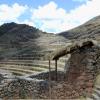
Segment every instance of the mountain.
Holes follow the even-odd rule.
[[[62,32],[58,34],[65,37],[68,39],[77,39],[90,38],[94,38],[100,36],[100,16],[98,16],[92,19],[80,26],[75,28],[68,31]]]
[[[0,38],[0,41],[4,42],[4,39],[3,41],[4,37],[7,42],[10,41],[19,42],[17,41],[21,42],[25,42],[32,38],[32,39],[35,38],[36,38],[42,35],[43,34],[45,34],[43,32],[33,27],[23,24],[17,24],[13,22],[12,23],[8,23],[4,24],[0,27],[0,37],[2,37],[3,39]],[[10,35],[10,39],[9,37]]]
[[[71,39],[76,39],[93,38],[100,38],[100,16],[98,16],[92,19],[80,26],[75,28],[68,31],[62,32],[58,34],[49,33],[51,34],[49,34],[38,29],[34,27],[26,25],[27,24],[18,24],[13,22],[11,23],[7,23],[0,26],[0,58],[2,59],[6,59],[10,58],[15,59],[41,59],[41,57],[43,58],[44,56],[57,49],[65,46],[67,42]]]
[[[40,31],[42,30],[37,29],[34,27],[23,24],[17,24],[13,22],[11,23],[7,23],[0,26],[0,57],[1,59],[5,59],[12,58],[12,56],[14,60],[14,58],[21,59],[41,59],[39,58],[44,56],[44,54],[45,54],[52,51],[54,48],[54,46],[49,46],[55,44],[59,42],[63,44],[64,42],[65,44],[66,39],[64,37],[56,35],[51,33],[49,34],[45,32]]]

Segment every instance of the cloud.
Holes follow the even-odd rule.
[[[31,21],[33,21],[33,22],[36,28],[37,27],[41,29],[41,30],[49,32],[53,32],[57,33],[63,31],[68,30],[77,26],[84,23],[85,22],[94,17],[100,15],[100,8],[99,3],[100,5],[100,0],[90,0],[92,1],[88,0],[90,1],[86,0],[88,1],[84,4],[83,4],[76,8],[71,10],[68,12],[66,12],[66,10],[62,8],[59,8],[57,4],[54,2],[53,1],[48,3],[49,4],[43,5],[45,6],[40,6],[36,9],[34,9],[32,10],[32,14]]]
[[[87,2],[89,0],[73,0],[71,1],[80,2]]]
[[[78,21],[79,23],[80,24],[81,24],[96,16],[100,15],[100,8],[99,3],[100,5],[100,0],[94,0],[90,1],[87,1],[87,3],[82,5],[75,9],[71,10],[68,16],[69,18],[74,19],[71,21]]]
[[[66,19],[66,11],[64,9],[60,8],[58,8],[57,4],[53,2],[50,2],[49,4],[42,6],[44,7],[39,6],[38,9],[35,9],[31,12],[33,12],[32,16],[31,20],[32,19],[35,25],[40,27],[41,30],[51,32],[56,32],[60,31],[60,27],[63,20],[61,19]],[[51,30],[53,31],[50,31]]]
[[[17,21],[17,23],[24,24],[26,24],[34,27],[36,25],[30,20],[27,19],[23,21]]]
[[[10,6],[6,4],[1,4],[0,7],[0,24],[3,24],[5,22],[12,22],[12,21],[20,23],[24,23],[38,28],[44,31],[49,32],[57,33],[71,29],[80,25],[84,23],[94,17],[100,15],[100,8],[99,3],[100,5],[100,0],[85,0],[87,1],[83,4],[82,4],[74,9],[72,9],[68,12],[64,9],[59,7],[56,3],[52,1],[45,5],[41,6],[40,6],[36,9],[30,8],[30,10],[28,6],[26,6],[20,5],[16,3],[11,6]],[[28,18],[27,16],[27,10],[29,14]],[[24,18],[23,16],[24,13]]]
[[[19,17],[23,14],[28,7],[26,6],[22,6],[16,3],[11,6],[6,5],[8,4],[1,4],[0,7],[0,24],[4,22],[17,21]]]
[[[58,19],[63,18],[66,14],[65,10],[61,8],[58,8],[56,3],[54,2],[50,2],[49,4],[42,6],[44,7],[39,6],[38,9],[34,9],[33,12],[33,17],[32,15],[33,19],[35,15],[35,18],[40,19]]]

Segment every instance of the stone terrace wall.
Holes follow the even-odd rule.
[[[7,85],[3,87],[0,91],[0,98],[7,99],[5,100],[12,99],[38,99],[39,98],[40,100],[41,96],[41,92],[45,94],[47,93],[45,92],[49,93],[47,92],[49,88],[48,89],[49,85],[48,87],[49,83],[46,81],[33,79],[27,78],[23,79],[17,78],[19,79],[12,79],[10,82],[9,81]]]
[[[74,52],[71,54],[71,58],[69,60],[69,68],[67,72],[66,73],[67,80],[68,82],[73,84],[73,86],[77,87],[77,91],[80,92],[84,91],[83,95],[87,95],[90,96],[92,91],[92,89],[94,85],[96,75],[99,73],[100,69],[100,49],[99,47],[95,47],[95,46],[91,48],[85,47],[87,48],[83,48]]]
[[[48,76],[49,78],[49,73],[47,72],[35,75],[31,75],[30,77],[26,78],[15,78],[10,80],[12,81],[8,81],[11,79],[5,79],[5,80],[7,84],[0,89],[0,98],[2,98],[6,100],[11,99],[51,99],[49,98],[56,99],[76,99],[82,96],[91,96],[93,87],[95,82],[95,78],[99,72],[100,70],[100,48],[98,47],[94,47],[90,48],[84,48],[80,50],[78,50],[72,53],[68,63],[69,65],[66,74],[63,72],[58,71],[58,82],[54,81],[55,79],[55,73],[53,70],[51,73],[51,83],[49,83]],[[51,89],[51,96],[50,94],[49,87],[50,85]]]
[[[49,80],[49,72],[44,72],[39,74],[33,75],[31,75],[30,78],[34,78],[38,79]],[[56,81],[64,81],[65,79],[65,73],[63,71],[59,71],[57,72],[58,74],[57,73],[58,80]],[[55,71],[51,71],[50,73],[51,81],[55,81],[56,77],[56,75]]]
[[[25,99],[23,98],[28,99],[42,99],[40,98],[44,99],[44,98],[48,99],[50,98],[49,95],[49,87],[50,85],[53,91],[53,87],[57,86],[57,82],[55,80],[55,71],[51,71],[51,80],[52,80],[50,84],[49,83],[49,72],[43,72],[39,74],[33,75],[30,76],[25,78],[23,77],[16,77],[12,79],[8,78],[10,79],[5,78],[4,80],[3,78],[2,84],[6,83],[0,90],[0,98],[7,99]],[[60,82],[65,80],[64,77],[65,79],[64,74],[65,76],[64,72],[58,71],[58,81]],[[53,97],[54,99],[54,96]]]

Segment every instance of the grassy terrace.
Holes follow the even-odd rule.
[[[29,66],[39,66],[43,67],[44,65],[44,68],[48,67],[48,61],[42,61],[28,62],[22,62],[18,61],[20,62],[16,62],[10,61],[12,62],[7,61],[9,62],[0,62],[0,65],[16,65]],[[64,63],[62,62],[58,61],[58,67],[63,67],[64,65]],[[51,61],[51,66],[54,67],[55,67],[54,64],[55,66],[55,62],[53,61]]]
[[[44,71],[42,70],[38,68],[38,69],[33,68],[30,70],[23,69],[17,68],[5,67],[0,67],[2,69],[13,71],[16,71],[21,72],[27,74],[31,74],[37,72]]]
[[[61,42],[59,45],[59,42],[60,41],[56,40],[55,39],[55,37],[50,38],[51,40],[49,41],[43,37],[41,38],[43,39],[39,38],[37,42],[36,40],[36,43],[39,42],[38,44],[39,46],[43,45],[43,49],[44,47],[45,49],[40,51],[36,50],[33,50],[35,49],[31,47],[32,50],[30,52],[29,46],[28,49],[25,51],[26,53],[23,52],[23,54],[16,55],[11,57],[9,60],[1,61],[0,62],[0,69],[8,70],[12,72],[15,75],[23,75],[35,73],[39,72],[48,71],[49,69],[49,62],[48,60],[44,60],[43,56],[49,53],[49,52],[54,51],[65,46],[66,43],[62,42],[64,43]],[[65,63],[66,59],[66,57],[62,57],[64,58],[59,59],[58,64],[58,70],[63,70],[64,68]],[[51,69],[54,70],[55,68],[55,61],[51,61]],[[26,44],[28,43],[24,44],[24,48],[25,46],[26,45],[27,48],[28,44]],[[30,44],[33,43],[33,39],[32,41],[31,39]],[[52,38],[53,38],[53,42],[51,42]],[[57,38],[58,40],[59,39],[59,37]],[[57,43],[56,41],[58,41]]]
[[[34,60],[7,60],[9,61],[4,61],[0,62],[0,69],[9,70],[10,71],[15,75],[21,75],[22,76],[23,75],[35,73],[44,71],[48,71],[49,69],[48,70],[49,65],[48,67],[48,61]],[[59,60],[58,63],[58,70],[63,70],[64,66],[64,62]],[[55,62],[53,61],[51,61],[51,69],[54,69],[55,67]]]
[[[24,69],[28,70],[32,71],[30,70],[37,71],[43,71],[47,68],[43,68],[35,66],[29,67],[31,66],[23,66],[19,65],[21,66],[11,65],[4,65],[0,67],[0,68],[11,69],[19,69],[26,70]]]
[[[46,65],[47,64],[42,64],[38,63],[40,64],[36,63],[38,64],[33,64],[29,66],[30,65],[24,64],[18,64],[14,63],[16,64],[12,63],[14,64],[10,63],[4,63],[0,64],[1,67],[16,67],[14,68],[18,67],[17,68],[27,69],[31,69],[32,71],[33,67],[35,71],[35,69],[48,70],[48,64]],[[56,67],[53,65],[51,65],[51,68],[54,69]],[[59,66],[58,65],[58,69],[62,69],[63,67],[62,65],[61,67]]]

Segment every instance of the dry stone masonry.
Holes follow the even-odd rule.
[[[46,72],[34,75],[29,76],[24,78],[25,77],[16,77],[8,78],[10,77],[3,78],[2,74],[1,76],[0,74],[0,84],[2,84],[2,82],[7,83],[1,87],[3,88],[0,88],[0,98],[3,99],[7,100],[8,99],[51,99],[76,99],[82,97],[89,97],[94,98],[94,96],[92,95],[94,91],[94,87],[95,81],[97,75],[100,74],[100,47],[95,45],[91,47],[89,46],[88,46],[78,49],[71,53],[71,55],[67,63],[68,63],[66,73],[61,71],[58,71],[58,81],[55,81],[55,71],[51,71],[51,83],[49,80],[49,72]]]

